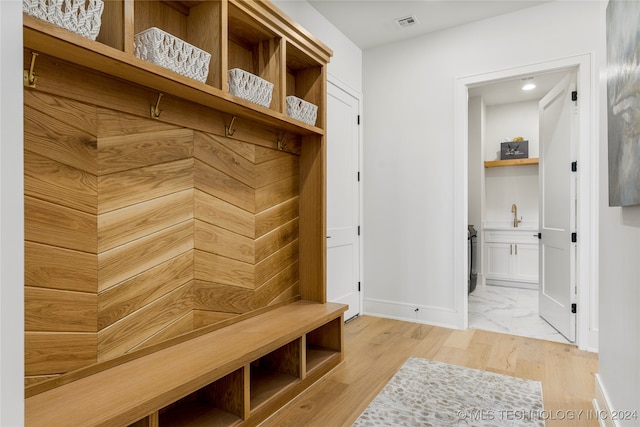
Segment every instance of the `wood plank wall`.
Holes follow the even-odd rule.
[[[198,328],[299,297],[298,266],[299,155],[299,138],[287,138],[294,153],[275,150],[275,139],[259,130],[246,128],[234,138],[224,136],[223,118],[195,105],[171,116],[171,123],[118,110],[114,106],[138,103],[135,91],[95,74],[90,77],[108,93],[103,96],[78,91],[70,99],[55,92],[64,92],[64,78],[38,90],[25,90],[25,383],[29,385],[98,362],[106,361]],[[193,126],[194,118],[208,114],[211,121]]]

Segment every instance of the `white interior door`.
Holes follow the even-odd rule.
[[[359,228],[359,139],[358,123],[359,100],[333,84],[329,81],[327,101],[327,297],[328,301],[348,304],[349,308],[345,315],[345,320],[360,314],[360,267]]]
[[[572,311],[572,305],[576,300],[575,266],[576,258],[576,245],[571,240],[571,235],[576,229],[576,174],[572,172],[571,163],[575,160],[577,105],[572,99],[572,93],[575,89],[576,75],[573,73],[564,79],[539,102],[540,135],[539,190],[540,203],[539,226],[540,238],[539,253],[539,315],[573,343],[576,336],[576,315]]]

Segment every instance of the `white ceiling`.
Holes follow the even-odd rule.
[[[391,0],[307,0],[315,8],[359,47],[363,50],[369,48],[396,41],[417,37],[424,34],[457,26],[545,3],[550,0],[415,0],[411,1]],[[418,19],[418,24],[407,28],[400,28],[394,20],[413,14]]]
[[[385,44],[417,37],[429,33],[461,25],[539,5],[551,0],[414,0],[410,1],[398,0],[306,0],[359,47],[363,50]],[[521,78],[484,85],[470,90],[469,96],[482,96],[486,106],[541,99],[566,73],[547,73],[535,76],[537,87],[533,91],[525,92],[521,90],[522,84]],[[402,28],[397,24],[396,19],[413,15],[419,23],[407,28]]]

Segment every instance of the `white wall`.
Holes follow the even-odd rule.
[[[23,178],[22,136],[23,132],[22,87],[22,1],[0,1],[0,73],[0,379],[0,426],[17,426],[22,425],[24,403],[23,384],[23,289],[24,285],[23,256],[24,239],[23,234]]]
[[[512,204],[516,204],[518,209],[518,216],[523,218],[523,225],[537,226],[538,220],[538,168],[535,164],[526,166],[492,168],[485,170],[485,186],[486,190],[485,211],[485,225],[499,223],[506,226],[513,221],[513,215],[511,209]],[[539,156],[539,135],[538,100],[489,106],[486,109],[486,122],[484,160],[500,160],[500,148],[501,142],[508,141],[517,136],[521,136],[528,141],[529,158],[534,158]],[[469,169],[470,179],[479,179],[478,175],[472,177]]]
[[[333,50],[334,54],[329,63],[328,72],[333,81],[337,80],[359,94],[362,94],[362,51],[358,47],[306,1],[292,0],[276,0],[272,2],[286,14]]]

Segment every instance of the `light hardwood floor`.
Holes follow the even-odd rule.
[[[263,423],[263,427],[306,426],[331,427],[350,426],[409,356],[414,356],[534,380],[542,381],[545,416],[554,418],[546,420],[546,426],[599,426],[598,421],[593,419],[594,377],[598,367],[597,354],[581,351],[571,345],[473,329],[463,331],[367,316],[362,316],[348,323],[345,328],[346,360],[325,378],[294,400],[279,412]]]

